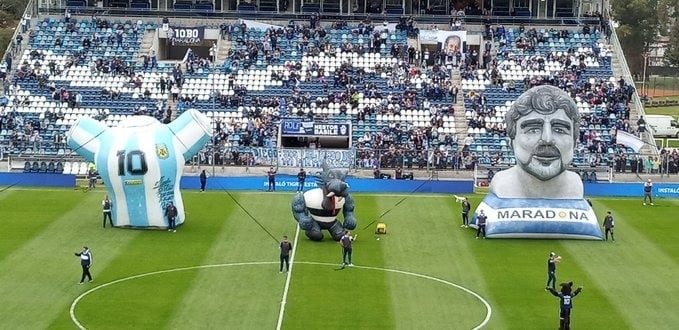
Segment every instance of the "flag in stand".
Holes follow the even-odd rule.
[[[624,145],[633,149],[636,153],[641,149],[644,144],[642,140],[635,136],[627,132],[621,130],[617,130],[616,139],[616,143]]]

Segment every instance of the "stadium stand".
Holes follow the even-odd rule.
[[[508,166],[514,161],[504,129],[504,115],[514,99],[530,86],[551,83],[571,92],[583,116],[575,166],[600,166],[619,162],[630,166],[639,156],[615,143],[615,130],[635,131],[629,120],[633,87],[613,76],[610,46],[599,26],[537,28],[486,24],[480,48],[463,48],[459,54],[431,53],[426,63],[424,53],[409,44],[409,36],[418,36],[414,22],[402,16],[395,29],[385,32],[388,24],[367,19],[351,24],[345,21],[323,22],[321,16],[312,14],[308,25],[290,20],[286,26],[250,27],[244,22],[220,25],[221,34],[231,45],[225,62],[217,64],[190,51],[184,63],[160,63],[152,51],[142,57],[141,41],[145,33],[159,28],[154,22],[68,16],[42,19],[28,32],[28,49],[23,50],[1,109],[2,119],[0,139],[6,154],[17,156],[40,155],[53,160],[70,154],[63,135],[80,116],[92,116],[112,127],[129,116],[146,114],[167,122],[187,109],[199,109],[211,118],[216,132],[212,142],[198,157],[200,163],[233,164],[256,164],[248,149],[254,147],[277,148],[278,123],[284,118],[311,119],[318,122],[351,121],[356,168],[411,168],[472,169],[477,166]],[[87,164],[68,161],[41,164],[39,160],[23,170],[72,173],[87,172]],[[174,9],[195,9],[200,3],[175,1]],[[124,2],[132,8],[145,8],[147,1]],[[241,1],[238,10],[256,10],[256,6]],[[483,9],[471,6],[457,15],[476,13]],[[459,18],[450,21],[453,28],[461,28]],[[494,8],[494,14],[503,14],[503,8]],[[322,10],[309,6],[311,12]]]
[[[136,61],[140,40],[144,30],[154,28],[151,24],[143,26],[137,23],[116,21],[111,22],[101,19],[85,20],[48,18],[40,22],[29,34],[29,48],[23,51],[9,91],[3,115],[3,138],[8,141],[9,153],[63,156],[66,152],[65,133],[77,118],[87,115],[106,120],[109,125],[113,125],[125,115],[131,114],[130,109],[141,112],[148,108],[155,109],[158,101],[163,98],[157,94],[144,95],[152,87],[142,83],[143,73],[135,75],[132,64]]]
[[[611,164],[616,156],[635,154],[634,150],[615,143],[616,129],[633,133],[634,128],[629,121],[629,106],[634,88],[623,80],[618,81],[613,75],[611,64],[611,52],[600,32],[587,26],[577,30],[540,29],[521,27],[517,28],[493,27],[486,26],[485,36],[489,40],[485,50],[488,54],[494,49],[495,56],[487,58],[484,69],[475,70],[468,66],[463,73],[462,89],[465,93],[466,116],[468,120],[468,132],[472,141],[466,143],[483,165],[511,165],[515,162],[505,134],[504,115],[515,99],[528,88],[542,84],[552,84],[566,90],[574,97],[581,115],[580,143],[574,161],[575,166],[595,166]]]

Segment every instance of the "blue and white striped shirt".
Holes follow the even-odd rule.
[[[209,140],[212,133],[208,118],[198,111],[190,110],[180,116],[170,124],[164,125],[154,118],[146,116],[134,116],[120,122],[118,127],[108,128],[101,123],[91,118],[81,118],[71,129],[68,134],[68,143],[78,153],[87,159],[95,162],[101,176],[107,186],[113,205],[112,213],[115,226],[148,227],[167,227],[168,223],[163,214],[169,202],[173,202],[179,212],[175,224],[182,224],[184,217],[184,209],[179,188],[179,184],[185,160],[196,154]]]

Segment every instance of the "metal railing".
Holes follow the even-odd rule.
[[[26,3],[26,7],[20,20],[19,27],[15,29],[14,33],[11,38],[1,60],[3,60],[9,54],[12,58],[16,55],[14,52],[15,49],[17,36],[25,31],[22,31],[23,21],[29,17],[33,17],[35,7],[34,4],[34,0],[30,0]],[[7,73],[8,79],[12,74],[13,70],[8,70]],[[28,46],[30,40],[26,39],[25,42]],[[25,24],[29,24],[28,22]]]
[[[611,20],[609,22],[609,28],[611,31],[610,42],[622,69],[624,80],[633,84],[634,80],[624,54],[616,31]],[[635,86],[635,90],[632,96],[632,100],[640,116],[645,116],[644,104],[641,101],[638,91]],[[658,156],[658,149],[655,140],[651,137],[645,137],[645,143],[649,144],[652,148],[652,152],[654,156]]]
[[[313,13],[297,12],[279,12],[226,10],[216,11],[194,10],[178,10],[159,8],[153,8],[142,10],[131,8],[107,7],[68,7],[61,4],[55,6],[39,6],[39,15],[63,15],[64,11],[68,8],[73,15],[99,15],[129,17],[151,17],[156,18],[160,17],[177,18],[213,19],[217,18],[228,19],[254,19],[264,21],[280,21],[294,19],[307,19]],[[576,25],[587,24],[594,25],[598,24],[598,18],[592,17],[568,17],[546,18],[515,16],[475,16],[469,15],[464,17],[465,23],[483,24],[485,22],[491,22],[491,24],[505,24],[509,25],[530,23],[532,25]],[[328,22],[341,19],[352,21],[360,21],[368,14],[376,20],[387,20],[393,22],[404,16],[399,14],[386,14],[344,13],[322,12],[322,20]],[[413,14],[404,14],[413,17],[418,24],[449,24],[451,15]]]
[[[216,148],[208,145],[189,161],[192,165],[223,166],[257,166],[300,167],[320,167],[324,162],[332,167],[361,170],[407,168],[422,170],[439,170],[443,171],[474,170],[477,164],[482,167],[507,167],[515,165],[514,156],[510,155],[500,158],[494,158],[495,154],[486,152],[479,153],[472,150],[458,150],[452,149],[444,152],[437,147],[432,147],[425,149],[402,148],[384,149],[362,148],[337,149],[309,148],[227,146]],[[572,166],[575,170],[596,167],[613,167],[614,161],[613,155],[608,153],[575,152]]]
[[[571,166],[567,169],[578,174],[583,182],[607,182],[611,183],[614,182],[614,168],[609,166],[578,167]],[[491,180],[495,173],[509,168],[509,166],[487,166],[477,165],[474,169],[473,175],[474,185],[477,187],[484,187],[489,186]]]

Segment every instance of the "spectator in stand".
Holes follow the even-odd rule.
[[[643,116],[639,116],[641,117],[637,120],[637,126],[639,134],[639,138],[640,138],[643,140],[645,138],[646,126],[646,122]],[[624,84],[624,79],[623,82]]]

